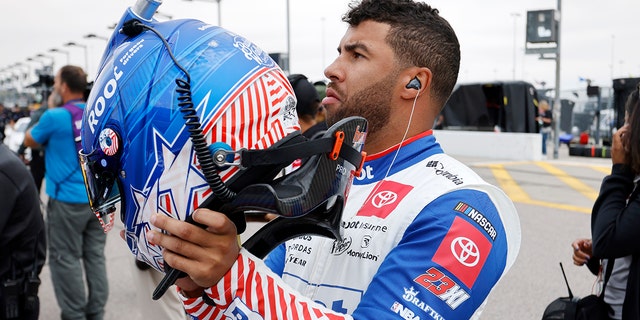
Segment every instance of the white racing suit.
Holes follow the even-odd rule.
[[[514,263],[519,250],[521,237],[519,220],[514,205],[501,190],[487,183],[469,168],[444,153],[432,134],[428,131],[405,142],[396,157],[397,146],[381,153],[368,156],[361,176],[354,181],[348,196],[342,220],[342,242],[316,236],[304,236],[288,241],[270,253],[264,263],[245,250],[241,251],[237,262],[217,285],[206,290],[204,298],[183,299],[187,312],[203,319],[447,319],[453,320],[478,318],[492,289]],[[385,176],[394,156],[395,160],[389,174]]]

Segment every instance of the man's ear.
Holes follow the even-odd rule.
[[[429,88],[431,84],[432,78],[432,74],[431,70],[425,67],[420,68],[412,68],[406,72],[406,76],[402,77],[405,82],[405,85],[400,96],[404,99],[415,99],[417,95],[421,95],[425,92],[428,92],[427,88]]]

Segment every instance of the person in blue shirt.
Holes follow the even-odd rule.
[[[49,250],[49,262],[53,284],[62,319],[103,319],[105,305],[108,298],[108,285],[104,251],[106,236],[99,222],[95,217],[89,205],[74,138],[74,123],[71,112],[67,110],[68,106],[82,109],[85,107],[84,94],[87,87],[87,76],[83,69],[76,66],[68,65],[61,68],[55,76],[53,90],[62,97],[63,106],[49,109],[43,113],[38,123],[26,133],[24,142],[27,147],[43,147],[45,151],[45,172],[46,193],[49,197],[46,210]]]

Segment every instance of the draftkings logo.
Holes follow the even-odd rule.
[[[438,320],[444,320],[444,318],[435,310],[429,305],[423,301],[418,298],[419,291],[415,290],[413,286],[408,289],[403,287],[404,293],[402,297],[404,300],[410,303],[429,314],[433,319]]]

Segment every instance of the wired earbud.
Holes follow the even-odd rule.
[[[402,138],[398,145],[398,146],[386,172],[382,180],[384,180],[388,177],[400,151],[402,147],[404,142],[406,141],[415,110],[416,104],[419,94],[417,91],[415,98],[413,98],[413,102],[409,116],[406,129]],[[409,89],[415,89],[419,91],[421,88],[421,84],[420,80],[415,76],[405,87]],[[378,184],[374,189],[374,191],[370,193],[369,197],[370,197],[376,194],[378,187],[382,184]],[[369,198],[365,202],[366,204],[370,198]]]
[[[406,88],[410,89],[414,89],[419,90],[421,89],[421,85],[420,80],[416,77],[414,77],[406,86]]]

